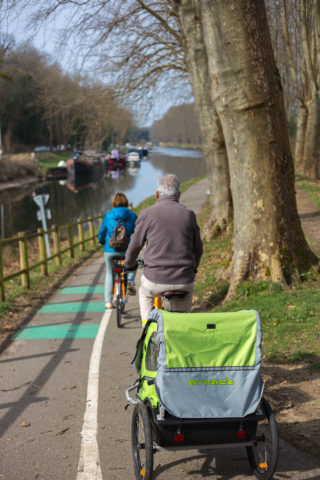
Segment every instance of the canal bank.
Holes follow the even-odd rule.
[[[0,191],[0,204],[4,219],[4,239],[13,236],[22,231],[35,232],[40,226],[37,216],[37,206],[33,200],[32,193],[49,195],[47,206],[51,213],[51,218],[48,223],[48,227],[55,225],[63,225],[69,222],[73,222],[80,218],[85,218],[103,213],[110,209],[113,195],[119,191],[125,193],[134,207],[147,197],[154,194],[158,178],[165,173],[175,173],[182,183],[196,177],[206,175],[206,166],[201,151],[157,147],[151,151],[147,159],[143,159],[136,168],[128,167],[123,171],[106,173],[96,181],[76,191],[66,180],[54,180],[24,185],[24,188],[16,188]]]
[[[18,178],[16,179],[3,182],[0,182],[0,191],[6,191],[12,189],[19,189],[23,188],[27,185],[34,185],[38,183],[39,181],[38,177],[28,176],[26,177]]]

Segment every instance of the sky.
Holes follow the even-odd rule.
[[[14,38],[17,45],[27,42],[32,44],[38,50],[43,53],[48,53],[54,61],[58,63],[65,72],[78,72],[81,64],[81,59],[77,56],[78,62],[75,62],[76,55],[69,54],[75,49],[70,45],[59,46],[58,43],[58,35],[61,30],[66,28],[66,15],[58,14],[44,25],[36,29],[28,27],[28,13],[19,14],[19,10],[13,10],[9,16],[1,21],[0,26],[1,35],[11,34]],[[146,97],[146,102],[133,105],[133,110],[139,127],[150,127],[154,121],[160,119],[168,111],[170,107],[176,104],[175,99],[176,95],[165,88],[165,92],[161,95],[153,96],[153,104],[151,108],[146,108],[150,103],[150,99]],[[105,74],[101,80],[105,81]]]

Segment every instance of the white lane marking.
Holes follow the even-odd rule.
[[[106,310],[102,318],[100,326],[96,337],[94,343],[91,355],[89,367],[86,407],[83,426],[81,434],[82,438],[80,456],[76,480],[102,480],[102,474],[100,466],[99,453],[97,441],[98,407],[99,377],[99,369],[103,343],[106,331],[111,315],[112,310]]]

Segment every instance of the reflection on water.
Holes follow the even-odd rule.
[[[51,220],[47,222],[49,227],[54,224],[63,225],[71,221],[105,212],[111,208],[111,201],[115,192],[124,192],[135,207],[147,197],[154,194],[157,187],[157,179],[164,173],[174,173],[180,178],[181,182],[187,181],[191,178],[201,176],[206,173],[205,163],[199,151],[175,149],[156,147],[146,160],[142,160],[140,169],[132,168],[117,175],[103,177],[100,181],[87,188],[82,188],[75,192],[67,188],[65,182],[54,181],[38,184],[34,187],[21,190],[9,190],[5,192],[0,192],[0,208],[1,221],[4,225],[4,236],[9,237],[20,231],[35,232],[41,225],[36,216],[37,207],[32,198],[32,190],[38,194],[47,192],[50,196],[47,206],[51,211]],[[5,221],[3,223],[3,213]]]

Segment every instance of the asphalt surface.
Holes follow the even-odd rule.
[[[132,407],[125,411],[126,400],[125,391],[136,380],[136,373],[131,364],[141,330],[137,295],[129,298],[121,330],[116,327],[115,311],[105,311],[103,302],[104,260],[102,255],[75,273],[67,282],[16,336],[10,345],[0,356],[0,436],[0,479],[11,480],[123,480],[134,479],[131,449],[131,425]],[[154,458],[154,479],[165,480],[210,478],[216,480],[253,479],[244,448],[157,453]],[[278,480],[291,479],[320,480],[320,460],[294,448],[280,439],[280,455],[278,469],[274,477]],[[205,198],[207,187],[206,181],[201,181],[182,196],[181,202],[198,212]],[[139,285],[139,273],[136,280]]]

